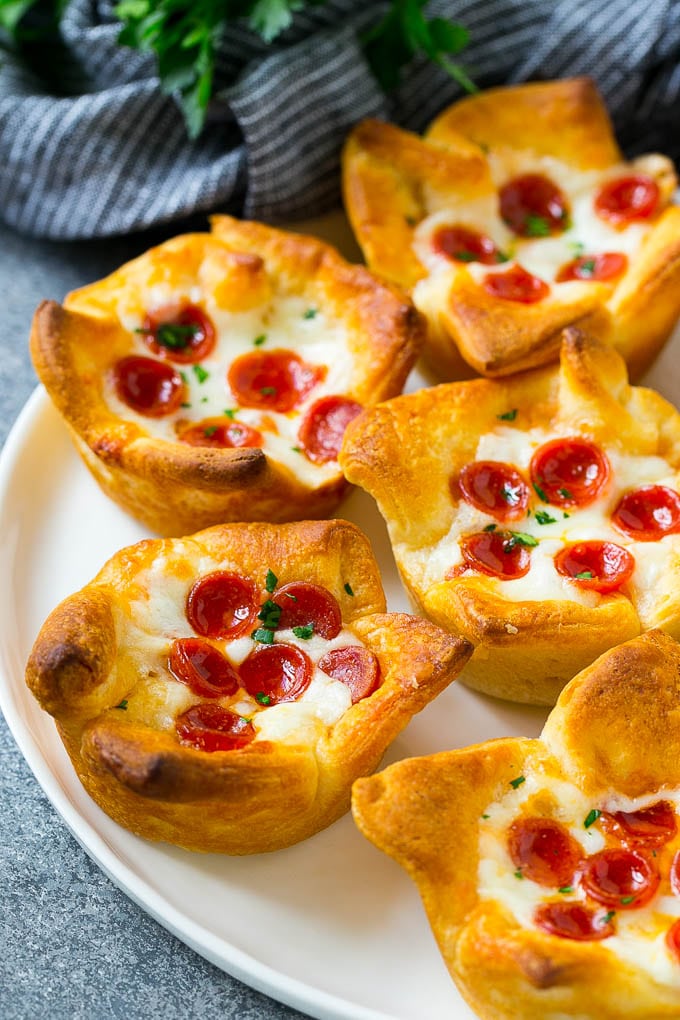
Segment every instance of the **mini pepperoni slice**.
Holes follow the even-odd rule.
[[[671,954],[674,958],[676,962],[680,962],[680,918],[672,924],[665,937],[666,944]]]
[[[502,219],[518,235],[524,237],[540,237],[562,232],[566,228],[568,221],[568,204],[566,198],[558,186],[546,176],[539,174],[525,174],[510,181],[501,188],[499,193],[500,211]]]
[[[363,409],[359,403],[348,398],[335,395],[331,395],[322,398],[313,404],[306,413],[298,434],[298,438],[308,458],[316,463],[325,463],[337,460],[346,427]]]
[[[283,643],[277,643],[256,648],[243,662],[240,667],[241,680],[248,693],[259,702],[268,705],[273,705],[297,700],[309,686],[313,675],[313,666],[308,656],[297,647]]]
[[[176,718],[175,727],[181,743],[199,750],[208,752],[237,750],[246,746],[255,738],[255,730],[250,721],[215,704],[203,703],[194,706]]]
[[[324,378],[327,369],[306,363],[296,354],[288,350],[278,349],[267,352],[254,351],[236,358],[229,369],[227,378],[232,391],[240,404],[244,406],[283,412],[289,412],[298,406],[317,383]]]
[[[576,582],[580,587],[604,594],[617,590],[630,580],[635,568],[635,560],[628,551],[615,543],[593,540],[577,543],[563,548],[555,557],[555,565],[558,572]]]
[[[547,297],[550,290],[549,285],[539,278],[529,273],[522,267],[517,265],[501,273],[486,274],[482,283],[486,291],[493,296],[505,300],[525,304],[533,304]]]
[[[342,616],[337,600],[325,587],[305,582],[291,582],[278,589],[273,596],[274,601],[281,608],[281,612],[278,625],[279,629],[291,629],[295,627],[312,627],[315,634],[327,640],[335,638],[342,628]]]
[[[506,260],[490,237],[468,228],[460,226],[442,226],[434,234],[432,238],[432,246],[435,252],[452,260],[465,263],[476,262],[488,265],[493,265]]]
[[[585,281],[606,282],[617,278],[627,269],[628,261],[626,254],[614,252],[609,252],[596,255],[583,255],[562,266],[556,276],[556,282],[564,282],[576,280]]]
[[[582,856],[582,849],[561,823],[550,818],[529,817],[516,820],[510,827],[508,834],[508,852],[516,868],[521,872],[522,876],[544,886],[558,888],[570,885]]]
[[[178,363],[192,363],[200,361],[211,353],[215,345],[216,333],[212,322],[205,312],[193,305],[188,305],[178,310],[175,306],[159,309],[147,314],[140,331],[146,344],[154,354]]]
[[[133,410],[142,415],[156,418],[165,416],[176,412],[184,399],[185,387],[180,375],[170,366],[154,359],[141,356],[129,356],[119,360],[114,366],[113,371],[114,386],[119,399]]]
[[[647,220],[653,216],[659,204],[660,190],[655,180],[647,175],[638,174],[614,179],[602,186],[595,197],[594,207],[598,216],[616,227],[626,225],[631,222]]]
[[[334,679],[344,683],[350,690],[353,704],[370,695],[379,686],[380,678],[380,667],[376,656],[369,650],[361,646],[348,646],[340,648],[333,649],[323,655],[318,663],[318,668]]]
[[[185,429],[180,433],[179,438],[182,442],[195,446],[223,449],[242,448],[263,448],[263,439],[259,431],[235,420],[226,422],[221,419],[207,419]]]
[[[183,638],[174,641],[169,654],[168,667],[172,675],[179,681],[187,685],[197,696],[212,698],[222,697],[236,693],[239,687],[238,673],[226,657],[217,649],[201,638]]]
[[[186,610],[187,619],[196,632],[205,637],[234,639],[249,631],[255,623],[259,609],[256,589],[252,583],[239,575],[221,571],[216,571],[201,578],[194,584],[187,597]]]
[[[579,437],[555,439],[540,447],[533,456],[530,467],[531,479],[538,494],[548,502],[562,507],[575,506],[587,506],[597,498],[610,477],[610,467],[608,459],[602,450],[595,444]]]
[[[604,849],[588,858],[582,865],[580,876],[580,882],[583,888],[591,897],[604,905],[618,909],[633,909],[644,905],[650,901],[656,892],[660,881],[660,876],[652,861],[639,851],[621,848]]]
[[[465,565],[471,569],[506,580],[515,579],[526,575],[530,569],[531,559],[529,550],[516,539],[510,532],[481,532],[466,536],[459,542]]]
[[[525,516],[529,498],[529,489],[519,472],[510,465],[502,462],[488,461],[476,461],[464,466],[458,477],[458,484],[463,497],[468,503],[500,520],[512,520]]]
[[[673,839],[678,830],[677,818],[673,807],[668,801],[662,800],[644,808],[633,811],[603,812],[599,818],[604,830],[615,833],[626,844],[640,845],[651,848],[661,847]]]
[[[662,485],[648,485],[632,491],[623,496],[612,516],[613,523],[623,532],[638,541],[654,541],[680,531],[680,495],[674,490]]]
[[[615,929],[609,912],[595,911],[577,902],[540,904],[534,915],[534,921],[537,926],[552,935],[579,941],[591,941],[604,939],[614,934]]]

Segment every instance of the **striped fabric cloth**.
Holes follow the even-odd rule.
[[[458,86],[439,69],[415,60],[397,93],[388,98],[380,90],[365,61],[357,38],[385,12],[385,4],[361,0],[332,0],[298,13],[290,29],[270,46],[245,29],[230,29],[218,56],[217,89],[203,134],[189,142],[177,103],[160,91],[152,57],[117,46],[118,27],[109,0],[70,0],[63,25],[64,51],[59,55],[60,97],[47,92],[43,81],[8,54],[0,62],[0,217],[18,230],[41,237],[75,239],[122,234],[217,209],[271,221],[314,215],[339,201],[338,157],[342,143],[351,126],[366,115],[391,119],[409,129],[422,130],[440,109],[461,95]],[[428,12],[457,20],[469,29],[472,41],[462,57],[478,86],[588,74],[596,79],[611,110],[622,145],[630,155],[659,148],[680,160],[680,2],[670,0],[432,0]]]

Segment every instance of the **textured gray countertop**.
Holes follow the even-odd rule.
[[[109,881],[79,846],[45,797],[21,755],[5,723],[0,716],[0,1014],[6,1020],[48,1017],[52,1020],[99,1020],[162,1017],[166,1020],[212,1017],[243,1020],[293,1020],[302,1015],[253,991],[201,958],[152,920]],[[91,243],[45,243],[22,238],[0,226],[0,408],[0,444],[4,442],[15,419],[37,382],[29,359],[27,341],[32,312],[42,298],[61,299],[66,291],[100,276],[150,245],[149,236]]]

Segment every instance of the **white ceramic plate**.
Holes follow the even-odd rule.
[[[414,887],[397,866],[359,836],[349,816],[303,844],[278,853],[242,859],[195,855],[168,846],[149,844],[118,827],[89,800],[75,776],[50,718],[39,709],[23,683],[23,666],[42,621],[58,601],[90,580],[112,552],[147,535],[144,530],[104,497],[77,458],[61,422],[41,389],[36,391],[16,423],[0,459],[0,575],[5,580],[0,595],[0,705],[19,746],[48,797],[83,847],[120,888],[179,938],[208,959],[251,986],[316,1017],[367,1020],[470,1020],[474,1016],[455,991],[439,956]],[[483,697],[455,684],[411,723],[389,752],[388,760],[451,748],[502,735],[538,735],[546,712],[524,708]],[[338,514],[359,524],[373,542],[391,610],[409,609],[389,549],[385,527],[371,498],[355,491]],[[675,337],[649,377],[668,397],[680,397],[678,370],[680,337]]]

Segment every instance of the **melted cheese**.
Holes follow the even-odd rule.
[[[186,619],[185,608],[188,592],[197,578],[225,567],[224,563],[208,555],[197,558],[194,543],[175,540],[172,555],[159,554],[137,580],[138,596],[129,603],[127,614],[120,613],[117,623],[119,648],[125,649],[116,668],[125,670],[134,686],[127,698],[127,718],[155,729],[174,732],[176,717],[199,702],[208,700],[252,720],[257,739],[293,744],[314,744],[351,707],[351,694],[347,686],[324,673],[316,666],[324,654],[332,649],[363,644],[349,629],[343,628],[335,638],[327,640],[315,634],[308,640],[297,638],[291,630],[276,630],[275,642],[299,647],[314,664],[312,680],[298,701],[266,707],[261,705],[242,688],[232,696],[216,699],[201,699],[188,686],[174,679],[167,669],[169,648],[176,638],[196,636]],[[237,667],[258,645],[250,636],[230,641],[210,641]]]
[[[560,894],[526,878],[520,878],[507,850],[507,829],[521,815],[524,805],[529,816],[533,813],[528,803],[536,794],[550,795],[558,804],[553,816],[565,826],[587,856],[605,848],[605,839],[595,824],[586,830],[584,821],[593,807],[612,812],[624,810],[633,811],[646,807],[662,799],[671,802],[680,812],[680,791],[667,791],[635,799],[612,795],[595,804],[574,785],[564,780],[551,777],[547,784],[545,775],[525,769],[525,783],[485,809],[480,825],[478,882],[480,900],[499,902],[511,912],[521,926],[534,930],[533,918],[536,909],[542,902],[559,900]],[[680,899],[659,892],[647,906],[631,910],[616,911],[616,933],[598,943],[635,968],[643,968],[655,981],[680,988],[680,966],[665,946],[666,932],[680,915]],[[573,892],[563,895],[566,902],[586,902],[584,891],[575,883]]]
[[[448,570],[463,561],[459,540],[461,536],[480,531],[490,524],[531,535],[539,544],[531,549],[531,567],[524,577],[508,580],[486,577],[490,590],[509,601],[534,601],[567,599],[594,608],[604,597],[560,575],[554,567],[554,556],[566,544],[590,540],[611,541],[629,550],[635,559],[636,568],[630,583],[630,593],[644,628],[654,626],[664,602],[664,578],[680,555],[680,535],[669,535],[655,542],[636,542],[613,527],[610,518],[622,495],[629,490],[648,484],[660,484],[678,490],[680,480],[667,461],[657,456],[630,456],[610,447],[603,447],[613,469],[610,481],[597,501],[587,507],[562,509],[543,503],[532,493],[529,515],[506,525],[461,499],[455,507],[450,530],[435,547],[412,554],[421,569],[426,587],[440,582]],[[493,460],[515,465],[528,482],[530,461],[538,448],[561,434],[536,428],[528,431],[502,426],[480,437],[474,460]],[[554,518],[554,523],[540,525],[534,514],[539,509]]]
[[[208,418],[224,416],[226,408],[234,412],[238,420],[261,431],[266,455],[287,468],[307,485],[317,486],[338,475],[338,463],[315,464],[295,448],[299,445],[298,430],[306,410],[324,395],[347,393],[351,386],[353,365],[346,329],[339,320],[330,319],[323,309],[317,308],[315,316],[304,318],[310,304],[299,296],[280,296],[248,311],[230,312],[216,305],[209,295],[196,285],[188,293],[179,293],[166,284],[156,284],[141,294],[141,303],[148,312],[187,300],[205,309],[216,329],[216,342],[211,354],[200,362],[203,372],[196,372],[194,365],[169,363],[184,377],[188,391],[187,404],[176,413],[157,418],[140,415],[119,399],[110,380],[105,381],[104,397],[111,410],[122,419],[134,422],[148,434],[159,439],[176,441],[178,423],[185,427]],[[275,349],[291,350],[311,365],[327,367],[326,374],[294,411],[286,413],[240,407],[227,382],[228,369],[233,360],[244,354]],[[131,353],[154,357],[137,331],[142,325],[142,316],[121,305],[119,315],[122,325],[132,333]],[[264,335],[266,339],[262,345],[254,347],[254,339]]]
[[[582,172],[549,157],[533,158],[530,169],[526,164],[526,154],[518,154],[517,166],[510,166],[505,152],[502,163],[490,158],[492,176],[498,189],[515,177],[530,171],[543,174],[555,182],[567,198],[570,209],[569,228],[559,235],[542,238],[523,238],[510,231],[500,217],[497,194],[493,194],[459,207],[450,204],[446,209],[435,208],[418,226],[414,234],[414,251],[421,262],[437,280],[430,289],[420,282],[414,290],[414,302],[426,313],[435,291],[447,295],[456,272],[466,272],[479,283],[488,273],[507,271],[509,262],[494,267],[476,263],[455,263],[433,249],[432,239],[439,227],[453,223],[465,226],[489,236],[510,261],[519,264],[533,275],[553,284],[560,268],[581,254],[593,255],[609,252],[623,253],[633,260],[652,226],[651,222],[630,223],[619,230],[601,219],[594,211],[594,196],[606,181],[634,172],[630,165],[622,164],[603,171]],[[588,280],[559,283],[557,293],[563,293],[568,300],[569,290],[589,284]]]

